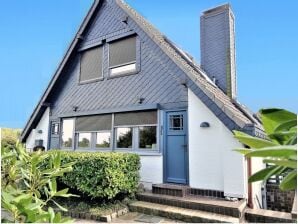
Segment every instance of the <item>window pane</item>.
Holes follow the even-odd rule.
[[[63,132],[62,135],[62,147],[64,147],[71,148],[73,144],[73,130],[74,120],[72,119],[64,119],[62,123],[62,128]]]
[[[91,133],[79,133],[78,136],[78,147],[81,148],[89,148],[90,146],[91,137]]]
[[[112,42],[109,45],[109,66],[112,67],[131,63],[136,61],[136,37],[134,36],[135,37],[130,37]]]
[[[102,77],[102,47],[96,47],[82,52],[80,66],[81,64],[80,77],[80,82],[91,80]]]
[[[111,133],[109,132],[99,132],[97,133],[96,134],[96,147],[99,148],[109,148],[110,146],[110,141]]]
[[[116,128],[116,134],[117,144],[117,148],[132,148],[132,128]]]
[[[150,127],[140,127],[139,130],[139,148],[146,149],[156,149],[156,127],[154,126]]]
[[[183,130],[183,115],[170,115],[170,130]]]

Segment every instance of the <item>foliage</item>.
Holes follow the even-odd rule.
[[[72,170],[73,163],[70,163],[61,165],[61,154],[57,152],[51,154],[47,154],[39,152],[35,152],[30,155],[19,143],[13,149],[1,147],[1,175],[2,179],[1,186],[2,186],[1,199],[2,207],[7,215],[3,221],[8,222],[45,222],[50,223],[67,222],[71,220],[68,218],[63,218],[60,213],[55,213],[52,207],[47,206],[49,202],[53,202],[60,210],[66,210],[53,199],[56,197],[69,197],[73,195],[67,193],[68,189],[57,191],[57,187],[56,178]],[[49,161],[47,170],[43,168],[42,164],[45,159]]]
[[[1,128],[1,146],[7,148],[12,149],[10,150],[14,149],[19,138],[21,133],[21,130],[19,129]]]
[[[92,197],[106,198],[110,199],[114,198],[119,194],[134,194],[137,190],[138,183],[139,179],[140,159],[138,155],[130,153],[117,153],[113,152],[109,153],[105,152],[74,152],[64,151],[61,152],[62,164],[65,164],[74,162],[73,171],[65,174],[59,180],[70,188],[77,190],[83,194]],[[47,153],[50,154],[57,152],[52,150]]]
[[[280,109],[265,109],[260,111],[262,122],[268,139],[262,139],[250,136],[242,132],[234,131],[235,137],[242,143],[250,148],[235,149],[247,157],[259,157],[264,158],[263,162],[272,165],[262,170],[261,170],[249,177],[249,182],[261,181],[261,180],[265,181],[272,176],[285,175],[284,179],[279,186],[281,190],[292,190],[297,188],[297,115],[288,111]]]

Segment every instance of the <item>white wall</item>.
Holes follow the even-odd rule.
[[[260,208],[259,203],[258,205],[257,198],[258,198],[260,204],[262,205],[262,192],[261,190],[263,183],[262,181],[260,181],[252,183],[252,200],[254,208]],[[265,168],[265,164],[263,163],[263,159],[261,158],[251,158],[252,167],[251,170],[252,174],[253,174],[260,170]]]
[[[162,183],[163,181],[163,157],[162,155],[150,156],[140,156],[141,160],[141,167],[140,171],[141,181],[145,186],[145,187],[150,189],[153,182],[154,183]]]
[[[188,90],[188,96],[189,104],[188,111],[189,133],[189,179],[191,187],[198,188],[224,191],[225,196],[236,197],[241,197],[245,198],[247,194],[246,164],[243,156],[231,150],[242,146],[233,136],[232,132],[226,128],[224,124],[203,104],[191,90]],[[200,125],[203,122],[208,122],[211,126],[208,128],[201,128]]]
[[[29,135],[26,140],[26,148],[31,151],[34,147],[35,145],[35,140],[43,139],[42,140],[46,151],[47,149],[48,143],[49,125],[49,114],[50,110],[51,109],[47,108],[41,118],[38,124],[35,129],[32,129]],[[38,133],[39,130],[43,131],[41,132],[43,133]]]

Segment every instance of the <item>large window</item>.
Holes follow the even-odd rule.
[[[110,148],[111,129],[112,121],[112,117],[111,113],[106,115],[84,116],[76,118],[76,123],[75,128],[77,139],[77,144],[78,148],[90,149],[99,148]]]
[[[116,149],[124,149],[143,150],[141,151],[148,150],[157,150],[157,111],[141,111],[139,112],[116,113],[114,116],[114,121],[116,141]]]
[[[110,76],[114,76],[135,72],[136,70],[136,38],[134,35],[133,37],[129,37],[124,39],[119,40],[109,43],[109,60]]]
[[[62,124],[62,148],[72,148],[73,146],[73,135],[74,123],[74,119],[63,119]]]
[[[101,47],[97,47],[95,48],[89,49],[82,52],[81,56],[80,69],[80,83],[83,83],[92,81],[97,80],[102,77],[102,62],[103,48]]]
[[[151,151],[158,150],[158,133],[157,110],[148,111],[126,112],[110,114],[83,116],[72,118],[63,119],[61,129],[62,143],[61,147],[65,148],[81,150],[118,150],[141,151]]]

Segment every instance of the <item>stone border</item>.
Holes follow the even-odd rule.
[[[107,223],[112,221],[112,219],[119,217],[128,213],[129,211],[128,207],[125,207],[120,209],[117,211],[109,213],[111,214],[101,215],[95,214],[91,212],[79,212],[71,211],[63,212],[65,211],[60,211],[63,216],[69,216],[72,218],[78,218],[82,219],[99,221],[103,222],[107,222]]]

